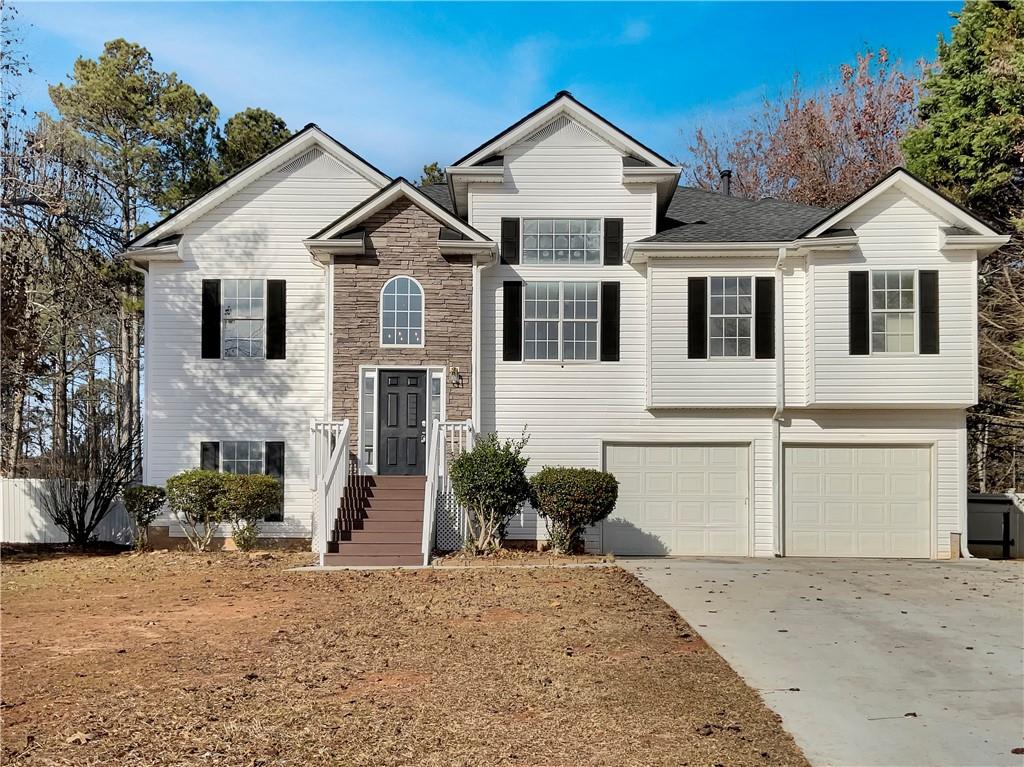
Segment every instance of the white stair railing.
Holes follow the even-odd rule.
[[[315,548],[319,555],[320,565],[323,566],[336,516],[348,481],[349,465],[349,421],[322,421],[311,418],[310,473],[310,485],[316,496],[317,502],[316,528],[314,532]]]
[[[427,444],[422,546],[423,565],[429,564],[433,548],[436,529],[437,501],[439,497],[454,501],[449,470],[451,462],[459,455],[473,449],[475,432],[471,419],[465,421],[433,421],[429,430]],[[464,541],[468,532],[468,519],[465,508],[457,506],[459,536]]]

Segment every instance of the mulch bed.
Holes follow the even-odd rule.
[[[285,568],[309,563],[309,554],[241,555],[172,553],[4,560],[2,575],[2,764],[35,765],[513,765],[807,765],[774,713],[691,628],[633,577],[615,567],[306,572],[284,572]]]

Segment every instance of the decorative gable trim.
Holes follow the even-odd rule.
[[[530,138],[561,116],[569,118],[596,137],[608,143],[626,155],[637,157],[653,166],[672,169],[673,164],[578,101],[567,91],[560,91],[555,97],[453,164],[453,168],[472,166],[493,155],[502,153],[506,147]]]
[[[523,139],[521,143],[538,143],[552,139],[576,141],[583,140],[595,143],[601,143],[601,139],[592,132],[567,115],[563,114],[555,118],[532,134]]]
[[[817,237],[838,224],[854,212],[894,187],[898,187],[907,195],[917,200],[954,224],[968,228],[975,234],[990,237],[1000,237],[1000,235],[966,209],[949,199],[933,187],[919,179],[904,168],[898,167],[870,188],[805,232],[801,238]]]
[[[400,177],[303,242],[314,257],[325,260],[336,253],[365,253],[365,242],[363,236],[356,231],[357,227],[369,217],[404,197],[436,220],[440,224],[437,244],[442,253],[493,252],[498,244],[439,205],[406,179]]]
[[[132,248],[144,247],[170,235],[179,233],[183,228],[262,176],[295,160],[312,148],[317,147],[329,156],[365,178],[376,187],[383,187],[389,183],[389,177],[315,125],[311,123],[265,155],[226,179],[201,197],[156,224],[128,244]]]

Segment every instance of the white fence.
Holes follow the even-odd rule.
[[[67,535],[52,522],[46,511],[44,500],[45,479],[14,479],[0,478],[0,541],[7,543],[67,543]],[[98,540],[127,544],[132,542],[132,526],[120,501],[115,501],[113,507],[96,529],[95,534]]]

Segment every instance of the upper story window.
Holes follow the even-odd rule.
[[[602,264],[601,245],[601,218],[567,218],[549,219],[525,218],[523,222],[523,232],[521,264],[588,265],[598,265]]]
[[[265,357],[265,322],[266,316],[265,285],[263,279],[229,279],[223,281],[223,354],[224,358],[249,357]]]
[[[749,357],[751,353],[751,332],[753,312],[752,277],[711,277],[709,281],[709,313],[708,318],[709,344],[708,351],[710,357]]]
[[[872,352],[882,353],[887,352],[913,353],[915,349],[915,273],[911,271],[874,271],[871,276],[871,340]]]
[[[535,282],[526,284],[524,294],[524,360],[565,361],[598,360],[599,320],[599,282]]]
[[[423,346],[424,308],[424,296],[422,286],[414,279],[407,276],[397,276],[388,281],[382,290],[381,297],[381,318],[380,341],[382,346]]]

